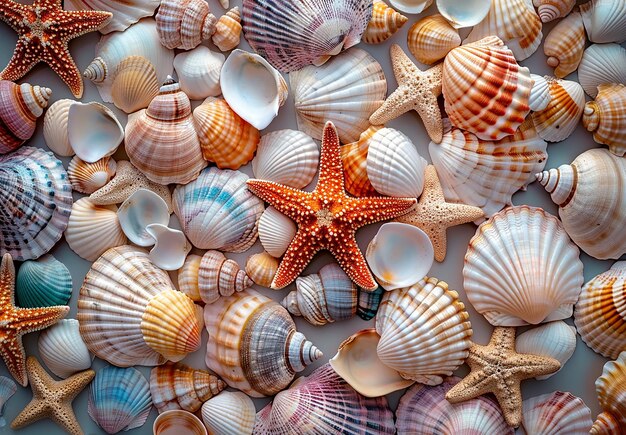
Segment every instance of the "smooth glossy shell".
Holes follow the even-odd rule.
[[[418,14],[430,6],[433,2],[433,0],[389,0],[391,5],[397,9],[408,14]]]
[[[183,265],[188,253],[193,248],[187,240],[183,232],[177,229],[169,228],[165,225],[157,223],[153,223],[146,226],[146,231],[153,240],[154,245],[149,254],[149,258],[155,265],[163,270],[171,271],[180,269]]]
[[[91,194],[108,183],[115,174],[116,170],[116,162],[110,157],[105,157],[94,163],[88,163],[75,156],[70,162],[68,168],[68,176],[74,190],[86,194]]]
[[[80,334],[79,327],[79,322],[75,319],[62,319],[51,327],[46,329],[39,334],[38,345],[39,355],[50,371],[61,378],[65,379],[73,374],[91,367],[93,357],[90,353]]]
[[[362,37],[362,41],[368,44],[378,44],[385,41],[396,33],[408,20],[408,18],[396,11],[381,0],[374,0],[373,5],[372,16]]]
[[[297,228],[295,223],[289,218],[270,205],[262,214],[259,219],[258,228],[259,238],[264,249],[271,255],[277,258],[282,256],[295,236]]]
[[[599,92],[594,101],[587,102],[584,109],[582,120],[583,124],[587,130],[593,132],[593,137],[596,142],[608,145],[611,152],[619,156],[626,154],[626,86],[623,84],[603,84],[598,86]]]
[[[204,46],[198,46],[191,51],[179,53],[174,59],[174,67],[176,71],[181,90],[187,94],[190,99],[195,100],[201,100],[210,96],[216,96],[221,93],[220,82],[220,73],[226,57],[223,54],[215,52]]]
[[[67,305],[72,293],[72,278],[70,273],[66,266],[51,255],[46,254],[37,260],[33,260],[25,261],[19,268],[15,284],[15,295],[16,301],[20,307],[28,308],[47,307],[61,305]]]
[[[256,411],[254,403],[248,396],[241,392],[235,392],[225,391],[205,402],[202,406],[201,415],[204,423],[210,433],[221,434],[252,435],[256,415]]]
[[[119,222],[125,235],[134,243],[140,246],[150,246],[154,245],[154,239],[146,229],[147,226],[154,223],[165,225],[169,225],[170,215],[167,205],[161,197],[152,191],[145,189],[139,189],[123,202],[117,211]]]
[[[43,125],[43,134],[44,140],[49,149],[59,156],[73,156],[75,153],[69,142],[67,124],[69,108],[76,101],[69,99],[61,99],[56,101],[48,107],[44,116]]]
[[[97,102],[85,103],[76,102],[69,107],[67,125],[69,142],[76,155],[82,160],[89,163],[94,163],[101,159],[114,153],[124,138],[124,129],[114,113],[105,106]]]
[[[586,41],[585,33],[582,18],[579,12],[575,11],[559,22],[547,35],[544,44],[544,54],[548,57],[547,62],[548,66],[555,68],[554,75],[559,78],[563,78],[577,69],[582,57]]]
[[[112,102],[121,110],[127,113],[132,113],[136,111],[147,107],[154,97],[158,94],[161,83],[158,81],[154,65],[147,59],[141,56],[130,56],[126,58],[117,66],[110,90]]]
[[[620,45],[611,43],[612,44],[594,44],[588,47],[584,52],[578,68],[578,79],[585,92],[594,99],[598,93],[597,87],[602,84],[613,83],[626,83],[626,49]]]
[[[626,392],[626,351],[623,351],[615,361],[609,361],[604,365],[602,374],[596,381],[595,385],[599,403],[603,412],[599,417],[605,416],[604,420],[608,423],[613,422],[614,428],[626,426],[626,403],[623,399]],[[593,424],[595,427],[598,422]],[[593,428],[591,433],[594,433]]]
[[[554,358],[560,362],[562,368],[573,354],[576,346],[576,329],[562,321],[557,321],[544,324],[529,330],[517,336],[515,349],[519,353],[536,355]],[[557,373],[558,371],[548,375],[536,377],[541,380],[547,379]]]
[[[432,64],[444,58],[450,51],[461,44],[461,39],[457,30],[441,15],[435,14],[423,18],[415,23],[409,30],[407,37],[407,44],[409,49],[418,61],[425,64]]]
[[[532,112],[532,119],[540,137],[549,142],[558,142],[564,140],[572,134],[582,116],[585,103],[584,91],[578,82],[551,78],[546,76],[546,80],[548,81],[551,99],[547,106],[543,111]]]
[[[155,9],[159,6],[160,0],[68,0],[65,4],[66,10],[84,10],[105,11],[110,12],[114,15],[107,24],[98,30],[104,34],[117,31],[123,31],[143,17],[153,16]]]
[[[580,8],[588,38],[591,42],[598,43],[607,43],[614,42],[621,43],[626,40],[626,3],[621,0],[591,0],[582,4]]]
[[[583,400],[567,392],[555,391],[555,392],[533,397],[523,401],[522,424],[524,434],[535,435],[556,435],[560,434],[587,435],[592,425],[591,412]]]

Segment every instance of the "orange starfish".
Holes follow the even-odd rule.
[[[26,386],[28,382],[25,363],[25,353],[22,341],[22,335],[46,328],[54,324],[68,313],[70,307],[64,306],[58,306],[38,308],[20,308],[15,306],[14,300],[15,278],[15,270],[11,255],[7,253],[3,256],[0,268],[0,355],[5,362],[10,373],[22,386]]]
[[[76,98],[81,98],[83,91],[83,84],[82,77],[68,49],[68,41],[89,32],[97,30],[108,22],[112,16],[110,12],[94,11],[66,11],[62,9],[61,0],[35,0],[32,5],[24,5],[11,0],[1,0],[0,5],[0,20],[4,21],[18,33],[19,37],[12,57],[8,65],[0,74],[0,79],[15,81],[25,75],[35,65],[40,62],[46,62],[53,70],[68,86]]]
[[[320,159],[319,179],[314,192],[307,192],[288,187],[271,181],[255,180],[248,180],[248,186],[251,191],[297,223],[299,229],[284,255],[271,286],[276,289],[283,288],[294,280],[301,273],[317,252],[323,249],[329,250],[346,273],[358,286],[368,290],[376,289],[377,285],[370,272],[355,239],[356,230],[365,225],[392,218],[407,212],[415,203],[415,199],[403,198],[366,197],[358,198],[348,197],[345,191],[339,140],[334,124],[329,121],[324,127]]]

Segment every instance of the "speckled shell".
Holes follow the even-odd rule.
[[[352,195],[357,197],[378,196],[378,192],[372,186],[367,173],[367,157],[371,139],[376,132],[385,126],[370,126],[366,131],[362,132],[358,141],[344,145],[340,149],[343,167],[346,191]]]
[[[255,284],[265,287],[270,288],[279,266],[279,260],[266,252],[254,254],[247,259],[245,269],[246,273]]]
[[[599,85],[610,83],[619,83],[626,84],[626,49],[620,45],[611,43],[612,44],[594,44],[588,47],[584,52],[578,68],[578,79],[581,85],[587,94],[593,98],[597,97]]]
[[[262,214],[259,220],[258,229],[259,238],[264,249],[271,255],[277,258],[282,256],[295,236],[297,228],[295,223],[289,218],[270,205]]]
[[[566,17],[571,11],[576,4],[576,0],[533,0],[533,5],[537,8],[537,12],[542,22],[545,23],[552,21],[558,18]]]
[[[215,32],[212,36],[212,43],[222,51],[229,51],[239,46],[242,29],[241,22],[241,15],[239,7],[234,7],[225,14],[220,17],[216,24]]]
[[[499,140],[506,136],[514,134],[530,110],[528,103],[532,84],[528,68],[518,66],[512,52],[496,37],[489,37],[477,42],[458,47],[449,52],[444,61],[442,90],[445,101],[445,109],[453,126],[466,130],[485,140]],[[497,97],[502,93],[509,95],[505,100]]]
[[[91,194],[108,183],[115,174],[116,170],[116,162],[110,157],[104,157],[94,163],[88,163],[75,156],[70,162],[67,170],[69,179],[74,190],[86,194]]]
[[[598,400],[603,411],[598,417],[591,430],[591,434],[604,434],[611,435],[616,433],[614,429],[626,427],[626,403],[623,399],[626,392],[626,351],[621,352],[616,360],[607,362],[604,366],[602,374],[596,381],[596,391],[598,396]],[[613,431],[609,431],[605,432],[600,430],[600,426],[609,427],[613,426]]]
[[[435,14],[423,18],[415,23],[409,30],[407,37],[407,44],[409,49],[418,61],[427,64],[432,64],[442,59],[453,49],[461,44],[461,39],[458,32],[444,17],[439,14]]]
[[[204,0],[161,0],[160,6],[155,18],[160,41],[167,48],[172,49],[177,48],[187,50],[191,49],[199,45],[203,41],[209,39],[215,31],[215,27],[217,23],[217,19],[210,11],[208,3]]]
[[[127,113],[131,113],[146,108],[153,99],[159,92],[160,83],[157,78],[156,71],[152,63],[147,59],[141,56],[129,56],[122,61],[116,68],[111,86],[111,100],[119,109]]]
[[[220,73],[226,57],[223,54],[215,52],[204,46],[198,46],[192,50],[177,54],[174,60],[174,65],[181,89],[191,100],[201,100],[210,96],[216,96],[221,93],[220,82]]]
[[[296,331],[294,322],[287,311],[274,301],[252,290],[248,290],[218,299],[215,303],[206,305],[204,312],[205,325],[209,335],[205,363],[230,386],[238,389],[253,397],[262,397],[275,394],[288,386],[294,378],[295,374],[322,356],[320,351],[300,333]]]
[[[76,102],[70,99],[61,99],[54,102],[46,111],[43,122],[43,134],[44,140],[49,149],[59,156],[72,156],[75,154],[69,142],[67,126],[69,106]]]
[[[585,46],[586,40],[585,32],[581,15],[578,11],[574,11],[556,25],[547,35],[543,46],[544,54],[548,57],[546,62],[549,66],[554,68],[554,75],[559,78],[563,78],[577,69],[582,57]]]
[[[538,133],[540,137],[549,142],[558,142],[563,140],[570,136],[576,127],[583,113],[585,102],[584,91],[578,82],[553,78],[545,76],[549,86],[551,96],[551,100],[543,111],[532,112],[532,118]]]
[[[228,434],[251,435],[254,427],[256,412],[255,406],[253,402],[248,396],[241,392],[236,392],[224,391],[217,396],[210,399],[203,404],[201,412],[203,422],[209,431],[216,434]]]
[[[479,226],[468,247],[463,270],[464,286],[468,298],[476,310],[495,326],[520,326],[564,319],[571,316],[583,284],[582,263],[579,259],[579,250],[570,240],[561,223],[556,217],[539,208],[527,206],[513,206],[499,212]]]
[[[136,365],[161,365],[167,358],[176,362],[200,347],[200,321],[196,307],[188,297],[174,289],[167,273],[155,267],[150,261],[145,251],[129,246],[123,246],[110,249],[94,262],[83,283],[78,301],[78,316],[81,335],[88,347],[96,356],[120,367]]]
[[[306,377],[299,378],[290,388],[277,394],[273,401],[257,413],[254,433],[259,435],[284,434],[294,432],[315,435],[323,435],[331,433],[339,433],[353,435],[362,433],[389,434],[395,433],[392,413],[385,397],[366,398],[357,393],[352,387],[334,372],[330,365],[325,364]]]
[[[28,308],[47,307],[62,305],[67,305],[72,293],[72,278],[70,273],[66,266],[51,255],[47,254],[34,261],[31,260],[23,262],[18,271],[15,286],[15,293],[16,301],[20,307]]]
[[[56,159],[52,153],[32,147],[23,147],[11,153],[0,157],[0,256],[9,252],[14,259],[20,261],[35,259],[48,252],[58,241],[67,227],[72,205],[72,189],[62,162]]]
[[[110,12],[114,15],[107,24],[98,30],[104,34],[117,31],[123,31],[143,17],[153,16],[155,9],[159,6],[160,0],[68,0],[65,4],[65,9],[70,10],[85,10],[106,11]]]
[[[17,386],[15,382],[11,379],[5,376],[0,376],[0,426],[6,426],[6,421],[4,417],[3,418],[4,408],[7,401],[14,395],[17,390]]]
[[[598,43],[604,43],[615,42],[620,43],[626,41],[626,3],[622,0],[591,0],[580,5],[580,9],[588,38],[591,42]]]
[[[583,124],[587,130],[593,132],[593,137],[596,142],[608,145],[611,152],[619,156],[626,154],[626,86],[623,84],[602,84],[598,86],[599,92],[594,101],[587,102],[584,109],[582,120]]]
[[[576,329],[562,321],[557,321],[544,324],[520,334],[516,339],[516,351],[519,353],[536,355],[554,358],[560,362],[562,368],[573,354],[576,346]],[[548,375],[536,377],[541,380],[547,379],[557,373],[558,371]]]
[[[472,332],[469,316],[455,291],[449,290],[447,283],[426,277],[413,286],[388,292],[384,295],[376,317],[376,329],[381,337],[377,350],[380,360],[386,365],[400,372],[403,377],[430,385],[435,385],[443,382],[443,376],[448,376],[461,365],[469,353]]]
[[[522,424],[523,429],[522,434],[537,435],[556,435],[560,434],[577,435],[588,435],[592,425],[591,412],[583,400],[568,392],[554,391],[556,392],[540,395],[523,401]]]
[[[362,37],[362,41],[368,44],[379,44],[385,41],[396,33],[408,20],[408,18],[387,5],[383,0],[374,0],[372,12],[372,16]]]
[[[46,329],[39,334],[38,345],[39,355],[50,371],[61,378],[65,379],[73,374],[91,367],[93,357],[90,353],[80,334],[79,327],[79,322],[75,319],[62,319],[51,327]]]

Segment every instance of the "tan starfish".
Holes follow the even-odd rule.
[[[522,380],[553,373],[560,369],[561,365],[558,360],[548,357],[526,354],[520,354],[515,351],[515,339],[516,329],[511,327],[496,327],[492,334],[489,344],[485,346],[472,343],[466,363],[472,371],[446,394],[446,399],[452,403],[457,403],[475,398],[483,394],[493,393],[499,403],[508,424],[515,427],[520,426],[522,415],[522,398],[520,384]]]
[[[370,116],[369,121],[374,125],[383,124],[411,110],[417,111],[423,122],[428,134],[433,142],[441,143],[443,134],[443,126],[441,114],[436,98],[442,93],[442,62],[425,71],[421,71],[409,58],[398,44],[392,44],[390,52],[394,75],[398,83],[398,87],[374,113]]]
[[[396,219],[396,221],[413,225],[423,230],[429,237],[433,245],[435,253],[435,259],[440,262],[444,260],[446,253],[447,239],[446,234],[447,228],[476,220],[484,216],[484,212],[480,208],[464,204],[450,203],[445,202],[444,194],[434,166],[428,165],[425,172],[424,190],[417,205],[407,214]]]
[[[62,381],[56,381],[51,378],[35,357],[31,356],[27,360],[27,371],[33,394],[32,400],[11,423],[12,429],[19,429],[45,418],[51,419],[71,435],[82,435],[83,432],[73,412],[72,401],[91,381],[95,375],[94,370],[87,370],[76,374]]]

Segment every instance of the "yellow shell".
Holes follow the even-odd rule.
[[[120,63],[117,67],[111,87],[111,98],[116,107],[127,113],[131,113],[147,107],[159,91],[159,83],[157,79],[156,70],[150,61],[141,56],[129,56]]]
[[[559,142],[569,137],[576,127],[582,114],[585,103],[584,91],[578,82],[553,78],[545,76],[549,87],[551,99],[547,106],[543,111],[532,112],[532,118],[538,133],[541,138],[549,142]]]
[[[427,64],[432,64],[445,57],[448,52],[461,44],[461,39],[457,30],[441,15],[435,14],[421,19],[410,28],[407,38],[408,48],[418,61]]]
[[[91,194],[108,183],[115,174],[116,170],[116,162],[110,157],[105,157],[94,163],[86,163],[76,156],[70,162],[68,169],[68,176],[74,190],[87,194]]]
[[[215,33],[212,36],[212,42],[222,51],[229,51],[237,47],[240,42],[240,36],[242,31],[240,10],[236,7],[230,10],[217,21]]]
[[[378,44],[385,41],[396,33],[408,20],[408,18],[387,5],[383,0],[374,0],[372,16],[362,37],[362,41],[369,44]]]
[[[278,269],[279,263],[278,259],[277,259],[266,252],[262,252],[253,255],[248,258],[245,269],[249,277],[258,285],[269,288]]]
[[[362,132],[358,141],[345,145],[341,147],[341,155],[343,166],[346,191],[352,195],[358,197],[379,196],[371,184],[367,175],[367,157],[370,140],[376,132],[384,127],[384,125],[378,126],[370,126],[366,131]]]
[[[576,0],[533,0],[533,4],[537,9],[538,14],[542,22],[545,23],[555,20],[555,19],[567,16],[576,4]]]
[[[599,427],[611,428],[613,429],[626,427],[626,402],[624,398],[626,395],[626,351],[623,351],[615,361],[607,362],[604,366],[602,375],[596,381],[596,391],[598,395],[598,400],[603,411],[598,417],[591,430],[592,434],[599,434],[614,435],[620,433],[619,431],[603,431]]]
[[[577,69],[582,57],[584,51],[586,40],[585,32],[582,18],[579,12],[575,11],[559,22],[550,32],[546,37],[544,44],[544,54],[549,57],[546,62],[551,67],[555,68],[554,75],[559,78],[563,78]]]
[[[582,121],[587,130],[593,132],[593,137],[596,142],[608,145],[611,152],[619,156],[626,154],[626,86],[623,84],[605,84],[598,86],[599,92],[594,101],[587,102],[584,109]]]

